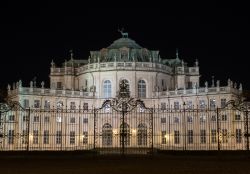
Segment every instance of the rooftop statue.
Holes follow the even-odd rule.
[[[123,38],[128,38],[128,33],[127,32],[123,32],[124,28],[121,29],[123,30],[118,29],[118,30],[121,34]]]

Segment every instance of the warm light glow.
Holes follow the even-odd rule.
[[[135,135],[136,133],[136,129],[132,129],[132,134]]]
[[[117,135],[118,134],[118,130],[117,129],[113,129],[113,134]]]
[[[164,136],[167,142],[170,141],[170,134],[167,134]]]

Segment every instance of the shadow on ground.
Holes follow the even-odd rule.
[[[14,174],[16,173],[21,174],[23,173],[28,174],[66,174],[85,173],[89,174],[98,173],[120,174],[127,173],[145,174],[150,173],[159,174],[157,173],[178,174],[199,174],[217,174],[215,173],[224,174],[246,174],[250,173],[250,153],[245,151],[234,152],[210,152],[206,151],[202,152],[174,152],[176,151],[161,152],[151,155],[99,155],[93,152],[85,152],[76,151],[72,152],[0,152],[0,173],[5,174],[9,173]]]

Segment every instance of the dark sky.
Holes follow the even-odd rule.
[[[56,64],[62,64],[65,59],[69,59],[69,50],[73,48],[76,59],[87,59],[90,50],[97,50],[109,46],[112,42],[120,37],[120,33],[116,32],[118,27],[124,27],[129,34],[129,37],[133,39],[140,45],[149,49],[154,49],[159,50],[162,58],[175,58],[175,49],[178,47],[180,58],[192,65],[197,58],[199,61],[202,84],[207,79],[211,85],[211,75],[220,80],[222,84],[226,84],[227,79],[230,78],[234,81],[243,83],[243,88],[250,89],[250,82],[249,53],[249,27],[250,19],[244,5],[226,4],[205,4],[197,6],[191,4],[171,5],[151,4],[143,5],[130,2],[118,1],[115,7],[110,4],[95,4],[91,5],[85,4],[63,3],[27,3],[19,2],[18,4],[11,2],[1,5],[0,10],[1,29],[0,36],[1,65],[0,74],[0,87],[6,87],[8,83],[12,84],[15,81],[22,79],[24,84],[28,85],[30,80],[35,76],[37,77],[37,82],[45,81],[48,88],[49,73],[50,63],[53,57]]]

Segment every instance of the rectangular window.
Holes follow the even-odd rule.
[[[180,142],[180,135],[179,131],[174,131],[174,144],[179,144]]]
[[[44,138],[43,141],[44,139],[44,144],[49,144],[49,130],[44,130]]]
[[[179,121],[179,117],[175,116],[177,117],[174,117],[174,123],[179,123],[180,119]]]
[[[227,121],[227,115],[223,114],[222,116],[221,114],[221,120],[223,121]]]
[[[205,101],[203,100],[199,100],[199,107],[202,111],[203,110],[206,108]]]
[[[60,109],[58,110],[63,109],[63,101],[58,101],[57,104],[57,109]]]
[[[62,82],[57,82],[57,89],[62,89]]]
[[[70,131],[70,144],[75,144],[75,131]]]
[[[34,100],[34,108],[40,108],[40,100]]]
[[[179,109],[179,102],[174,102],[174,109]]]
[[[62,142],[62,131],[56,131],[56,144],[61,144]]]
[[[217,142],[216,131],[217,133],[217,131],[213,129],[212,131],[211,129],[211,142],[212,144]]]
[[[39,122],[39,116],[34,116],[33,118],[33,122]]]
[[[22,133],[22,144],[27,144],[28,142],[28,135],[29,137],[28,132],[27,130],[23,130]]]
[[[88,123],[88,118],[83,118],[83,123]]]
[[[8,135],[8,144],[14,144],[14,130],[9,130]]]
[[[193,144],[193,130],[188,130],[188,144]]]
[[[235,117],[235,121],[240,121],[241,119],[241,115],[240,114],[236,114]]]
[[[161,119],[161,123],[166,123],[166,118],[164,117],[162,118]]]
[[[70,119],[70,123],[75,123],[75,117],[71,117]]]
[[[211,110],[215,110],[216,108],[216,100],[214,99],[210,99],[210,108]]]
[[[216,121],[216,115],[212,115],[211,117],[211,121]]]
[[[27,115],[23,115],[23,119],[24,123],[26,121],[28,121],[28,116]]]
[[[224,98],[222,99],[221,100],[221,108],[224,108],[226,105],[226,99]]]
[[[241,129],[236,129],[236,143],[242,143],[242,133]]]
[[[28,99],[24,99],[23,102],[23,107],[25,108],[29,108],[29,100]]]
[[[50,101],[46,100],[45,99],[44,108],[45,110],[49,110],[50,108]]]
[[[166,110],[166,103],[161,103],[161,110]]]
[[[193,107],[192,101],[187,101],[187,109],[192,109]]]
[[[38,130],[33,130],[33,144],[38,144]]]
[[[88,110],[88,103],[84,103],[83,106],[83,110]]]
[[[200,138],[201,144],[205,144],[206,142],[206,130],[200,130]]]
[[[190,123],[194,122],[193,121],[193,117],[192,116],[188,116],[187,118],[187,122]]]
[[[62,122],[62,118],[59,114],[57,117],[56,115],[56,121],[57,123],[61,123]]]
[[[85,131],[83,133],[83,144],[88,144],[88,133],[89,132]]]
[[[206,115],[201,114],[200,117],[200,122],[206,122]]]
[[[71,110],[75,110],[76,108],[75,102],[70,102],[70,108]]]
[[[227,129],[222,129],[222,143],[227,143],[228,141],[228,134]]]
[[[161,142],[162,144],[166,144],[166,131],[162,131],[161,138],[162,136],[162,141]]]
[[[11,121],[15,121],[15,116],[13,115],[9,115],[8,120]]]
[[[47,123],[49,123],[50,117],[49,116],[45,116],[44,118],[44,122]]]

